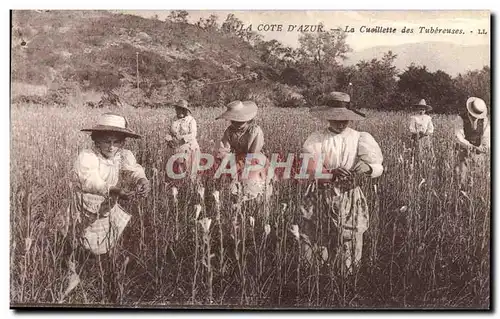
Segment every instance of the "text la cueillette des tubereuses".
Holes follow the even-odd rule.
[[[251,24],[247,25],[241,25],[233,31],[249,31],[282,32],[284,31],[289,32],[323,32],[327,31],[326,27],[322,24],[314,25],[305,24],[299,25],[291,24],[287,25],[279,24],[260,24],[255,27]],[[443,34],[464,34],[463,29],[458,29],[442,28],[430,26],[421,26],[414,28],[410,28],[405,26],[400,29],[400,33],[405,33],[412,34],[410,33]],[[396,27],[379,26],[370,26],[362,25],[357,31],[361,33],[366,33],[393,34],[399,31]],[[352,33],[356,32],[356,28],[351,26],[346,26],[343,30],[339,28],[331,29],[333,31],[343,31],[346,33]]]
[[[424,34],[464,34],[464,31],[461,29],[457,29],[443,28],[431,26],[419,26],[415,28],[411,28],[404,26],[400,31],[400,33],[405,33],[410,34],[415,33]],[[394,27],[372,26],[364,26],[364,25],[359,28],[359,33],[380,33],[382,34],[395,33],[399,30]],[[343,31],[347,33],[352,33],[356,32],[355,28],[351,26],[346,26]]]

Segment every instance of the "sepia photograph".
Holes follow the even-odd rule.
[[[9,251],[10,308],[219,309],[249,310],[302,309],[333,310],[491,310],[491,102],[491,12],[473,10],[365,11],[343,10],[10,10],[10,172]]]

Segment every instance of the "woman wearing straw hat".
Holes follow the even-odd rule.
[[[248,176],[242,178],[242,171],[245,165],[248,156],[258,155],[262,158],[265,157],[262,152],[264,144],[264,134],[260,126],[255,123],[255,118],[258,111],[257,105],[252,101],[241,101],[237,100],[228,104],[225,112],[215,119],[226,119],[232,123],[224,132],[220,145],[219,153],[217,157],[221,159],[230,154],[234,153],[237,165],[238,175],[232,182],[231,191],[234,201],[239,202],[255,199],[265,199],[272,194],[271,184],[267,180],[266,168],[268,164],[267,159],[265,164],[258,162],[257,157],[251,164],[262,164],[260,169],[252,170]]]
[[[89,132],[93,143],[91,148],[82,150],[78,155],[74,163],[72,179],[73,195],[72,202],[67,212],[65,223],[64,236],[70,234],[70,245],[72,249],[69,265],[73,264],[73,284],[79,281],[78,275],[74,271],[74,253],[78,251],[77,247],[82,247],[87,251],[98,256],[112,252],[132,216],[118,204],[118,200],[127,200],[132,199],[136,196],[146,196],[150,189],[150,185],[142,166],[138,164],[132,152],[123,148],[126,138],[141,138],[129,128],[127,119],[119,114],[107,113],[101,116],[95,126],[81,131]],[[114,270],[111,265],[113,261],[108,256],[105,266],[110,276],[114,276]],[[113,283],[112,277],[110,277],[109,283]]]
[[[167,135],[167,140],[170,147],[174,148],[175,153],[186,153],[186,157],[177,159],[177,160],[174,164],[174,170],[176,174],[187,172],[191,170],[195,152],[199,152],[200,148],[197,139],[197,125],[196,121],[192,115],[192,110],[190,109],[186,100],[180,100],[175,104],[176,116],[172,122],[170,128],[170,134]]]
[[[432,106],[426,104],[426,100],[421,99],[418,104],[414,105],[418,114],[411,116],[410,120],[410,124],[409,128],[412,135],[412,144],[417,160],[419,159],[421,155],[428,153],[434,157],[434,152],[432,144],[431,136],[434,132],[434,126],[431,117],[426,113],[432,110]],[[421,160],[425,161],[425,158],[421,158]]]
[[[366,132],[360,132],[349,127],[350,122],[362,120],[366,117],[358,112],[347,108],[350,98],[348,94],[341,92],[333,92],[327,95],[324,105],[312,108],[311,113],[314,117],[328,121],[329,126],[310,135],[303,145],[303,152],[310,154],[314,157],[308,164],[308,174],[315,179],[308,187],[305,195],[304,204],[301,208],[306,221],[305,229],[308,233],[303,248],[310,252],[311,248],[329,242],[340,249],[344,256],[342,269],[350,273],[356,265],[360,262],[362,254],[363,236],[369,225],[369,208],[365,197],[359,185],[363,178],[377,178],[383,173],[383,156],[380,148],[373,136]],[[313,238],[317,233],[316,228],[320,225],[314,221],[332,220],[334,226],[321,225],[320,229],[328,231],[325,237]],[[324,174],[332,174],[329,176],[317,177],[318,168]],[[315,245],[306,244],[315,241]],[[324,206],[317,207],[317,202]]]
[[[459,122],[455,129],[456,142],[456,147],[458,154],[458,162],[456,168],[456,172],[460,178],[461,185],[465,185],[467,181],[469,167],[473,164],[480,166],[482,165],[485,157],[484,155],[488,153],[490,148],[490,124],[487,115],[488,112],[486,104],[482,99],[475,97],[469,97],[466,102],[466,112],[461,112]]]

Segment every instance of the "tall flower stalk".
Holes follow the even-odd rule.
[[[206,256],[205,257],[205,265],[207,269],[207,275],[208,297],[209,303],[213,303],[213,274],[211,264],[211,260],[212,256],[210,246],[210,227],[212,220],[206,217],[199,221],[201,222],[203,233],[203,241],[205,245]]]
[[[221,273],[223,273],[224,261],[224,254],[223,237],[223,233],[221,220],[220,201],[220,197],[219,191],[215,190],[212,194],[214,198],[215,203],[216,215],[216,220],[218,225],[219,233],[219,249],[220,253],[219,264],[219,269]]]
[[[297,280],[296,286],[297,284],[297,298],[299,297],[300,291],[300,258],[301,252],[300,250],[301,246],[299,229],[298,225],[292,225],[292,227],[291,231],[294,236],[294,237],[297,242],[297,248],[298,246],[297,253],[298,251],[297,258],[297,266],[296,270]]]
[[[172,187],[172,194],[174,202],[175,210],[175,240],[178,241],[179,237],[179,222],[178,217],[179,219],[178,197],[177,199],[178,194],[178,190],[176,187]]]
[[[259,281],[262,276],[263,270],[263,266],[265,262],[265,255],[263,252],[263,247],[265,248],[266,246],[267,238],[270,233],[270,229],[271,230],[269,223],[264,226],[263,238],[259,250]]]
[[[199,247],[198,224],[198,218],[202,208],[200,204],[196,205],[195,206],[194,231],[195,231],[195,247],[193,263],[193,268],[194,272],[192,286],[192,302],[194,303],[196,299],[196,284],[198,269],[198,257]]]

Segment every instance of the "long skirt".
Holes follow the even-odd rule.
[[[172,167],[174,174],[178,174],[187,173],[186,177],[189,177],[192,181],[196,177],[193,173],[198,171],[194,165],[199,165],[199,163],[196,163],[197,155],[200,151],[198,144],[185,144],[175,148],[175,154],[184,153],[186,157],[177,158],[173,164],[173,167]]]
[[[131,217],[131,215],[127,213],[117,204],[112,207],[108,215],[98,219],[84,229],[80,240],[84,248],[97,255],[105,254],[111,250],[116,244],[121,236]]]
[[[360,187],[356,187],[351,189],[342,191],[337,188],[322,187],[314,181],[308,187],[304,196],[304,203],[301,207],[303,220],[302,231],[304,235],[305,249],[306,258],[310,263],[312,259],[311,249],[314,248],[322,247],[319,252],[324,258],[326,249],[337,252],[334,256],[330,254],[330,258],[341,261],[342,268],[349,273],[361,262],[363,243],[363,234],[368,229],[369,223],[369,215],[367,201]]]
[[[412,137],[411,142],[412,146],[413,154],[415,161],[422,163],[430,161],[435,157],[434,149],[433,146],[431,136],[418,137],[415,133]]]
[[[102,296],[104,301],[115,303],[118,302],[119,291],[116,285],[117,279],[123,266],[118,261],[117,244],[121,237],[124,230],[131,219],[131,215],[126,212],[117,204],[112,205],[108,212],[101,217],[93,220],[80,211],[75,209],[79,206],[74,202],[67,210],[65,218],[64,225],[60,230],[65,248],[66,266],[69,271],[68,284],[66,289],[60,297],[60,302],[63,302],[69,294],[80,282],[80,273],[98,265],[99,276],[102,280],[101,285]]]
[[[233,202],[238,203],[255,200],[258,202],[263,202],[269,200],[273,192],[272,181],[267,175],[269,166],[269,162],[266,158],[266,164],[255,170],[249,170],[247,175],[244,173],[245,167],[245,158],[237,160],[237,175],[232,179],[230,187]]]

